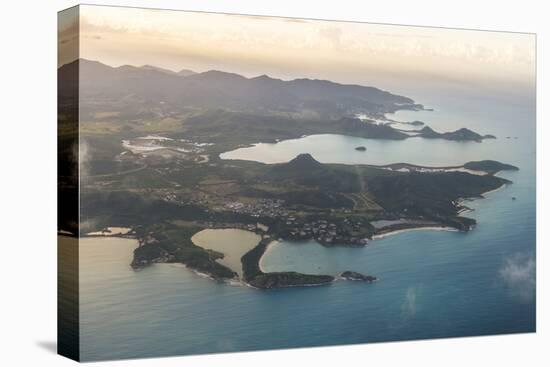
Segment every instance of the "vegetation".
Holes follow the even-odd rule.
[[[418,131],[417,136],[425,138],[434,139],[438,138],[441,139],[460,141],[476,141],[480,142],[484,139],[495,139],[496,137],[490,134],[486,135],[481,135],[473,131],[466,128],[462,128],[452,132],[439,133],[427,126]]]
[[[348,280],[356,280],[360,281],[373,282],[377,280],[377,278],[373,276],[367,275],[352,271],[345,271],[340,274],[340,278],[341,277]]]
[[[300,286],[311,286],[328,284],[334,280],[334,277],[329,275],[319,275],[305,274],[294,272],[275,272],[271,273],[265,273],[257,276],[249,281],[249,284],[257,288],[265,289],[276,288],[282,288]]]
[[[489,174],[495,174],[503,170],[511,170],[516,171],[520,169],[515,166],[507,164],[492,160],[484,160],[482,161],[475,161],[469,162],[464,165],[464,168],[473,170],[477,170],[486,172]]]
[[[184,264],[188,267],[196,271],[210,275],[214,279],[220,280],[233,278],[237,275],[228,268],[215,261],[224,254],[206,250],[192,243],[191,238],[201,228],[193,227],[178,228],[165,225],[157,228],[149,227],[153,232],[141,237],[141,244],[134,252],[134,258],[131,265],[137,269],[151,264],[157,262],[175,262]]]
[[[317,275],[305,274],[294,272],[280,272],[264,273],[259,266],[259,262],[267,247],[273,240],[269,238],[264,238],[257,246],[242,257],[243,270],[244,280],[251,285],[257,288],[265,289],[295,286],[306,286],[327,284],[333,281],[334,277],[327,275]]]

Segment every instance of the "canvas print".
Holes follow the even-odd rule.
[[[532,34],[149,9],[83,5],[59,12],[58,115],[58,155],[59,353],[83,361],[213,353],[532,332],[536,330],[535,307],[535,132],[536,36]]]

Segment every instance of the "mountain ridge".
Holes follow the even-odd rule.
[[[393,94],[375,87],[355,84],[343,84],[327,80],[300,78],[289,80],[276,79],[265,74],[249,78],[239,74],[218,70],[213,70],[197,73],[184,69],[178,73],[151,65],[146,65],[139,67],[128,65],[113,67],[94,60],[79,59],[58,68],[58,74],[62,80],[71,68],[79,67],[82,98],[86,100],[98,97],[113,101],[124,99],[127,104],[131,102],[142,107],[144,102],[154,104],[163,102],[171,106],[179,108],[191,106],[202,108],[223,108],[231,110],[257,110],[290,113],[301,113],[309,111],[325,116],[341,116],[358,111],[380,113],[404,109],[422,109],[423,107],[407,97]]]

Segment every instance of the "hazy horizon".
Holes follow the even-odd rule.
[[[418,87],[423,88],[485,89],[527,96],[533,93],[536,78],[535,61],[535,35],[530,34],[347,22],[274,17],[116,7],[85,6],[80,6],[80,39],[80,57],[101,62],[114,67],[125,65],[139,66],[150,65],[174,71],[188,69],[198,72],[217,70],[236,73],[248,77],[266,74],[274,78],[286,80],[300,78],[325,79],[345,84],[369,85],[403,93]],[[74,32],[75,22],[60,25],[61,34]],[[60,59],[58,66],[71,61]],[[219,32],[211,32],[213,22]]]

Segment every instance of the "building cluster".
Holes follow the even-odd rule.
[[[207,207],[209,202],[207,195],[195,195],[193,198],[188,195],[182,195],[172,191],[165,189],[160,189],[156,191],[161,195],[161,200],[168,202],[181,205],[194,205],[198,206]]]
[[[275,199],[260,199],[250,203],[226,200],[211,208],[212,202],[208,203],[208,198],[202,195],[198,195],[191,199],[185,200],[185,204],[196,204],[220,212],[230,212],[242,214],[257,218],[278,218],[283,226],[286,238],[292,240],[299,240],[314,239],[322,244],[329,245],[366,246],[369,240],[363,236],[356,234],[365,232],[361,221],[350,219],[344,219],[336,223],[325,219],[321,219],[305,222],[300,218],[291,214],[285,209],[283,200]],[[171,191],[167,191],[162,194],[165,201],[184,204],[184,200],[178,195]],[[233,223],[228,223],[227,228],[238,228],[258,232],[259,230],[256,224],[247,224],[237,225]],[[225,228],[222,223],[208,223],[207,226],[211,228]]]
[[[356,236],[350,234],[351,230],[358,230],[361,223],[359,222],[353,223],[347,219],[343,221],[342,225],[338,226],[334,223],[329,222],[326,220],[321,220],[305,223],[300,223],[293,217],[288,217],[286,221],[286,225],[291,227],[288,233],[289,239],[293,239],[297,240],[304,239],[314,239],[320,243],[328,245],[339,244],[363,246],[367,245],[369,239]]]
[[[288,216],[288,212],[283,208],[284,201],[277,199],[260,199],[252,203],[246,203],[231,201],[224,203],[223,208],[224,210],[231,211],[236,213],[249,215],[253,217],[265,217],[276,218]]]

